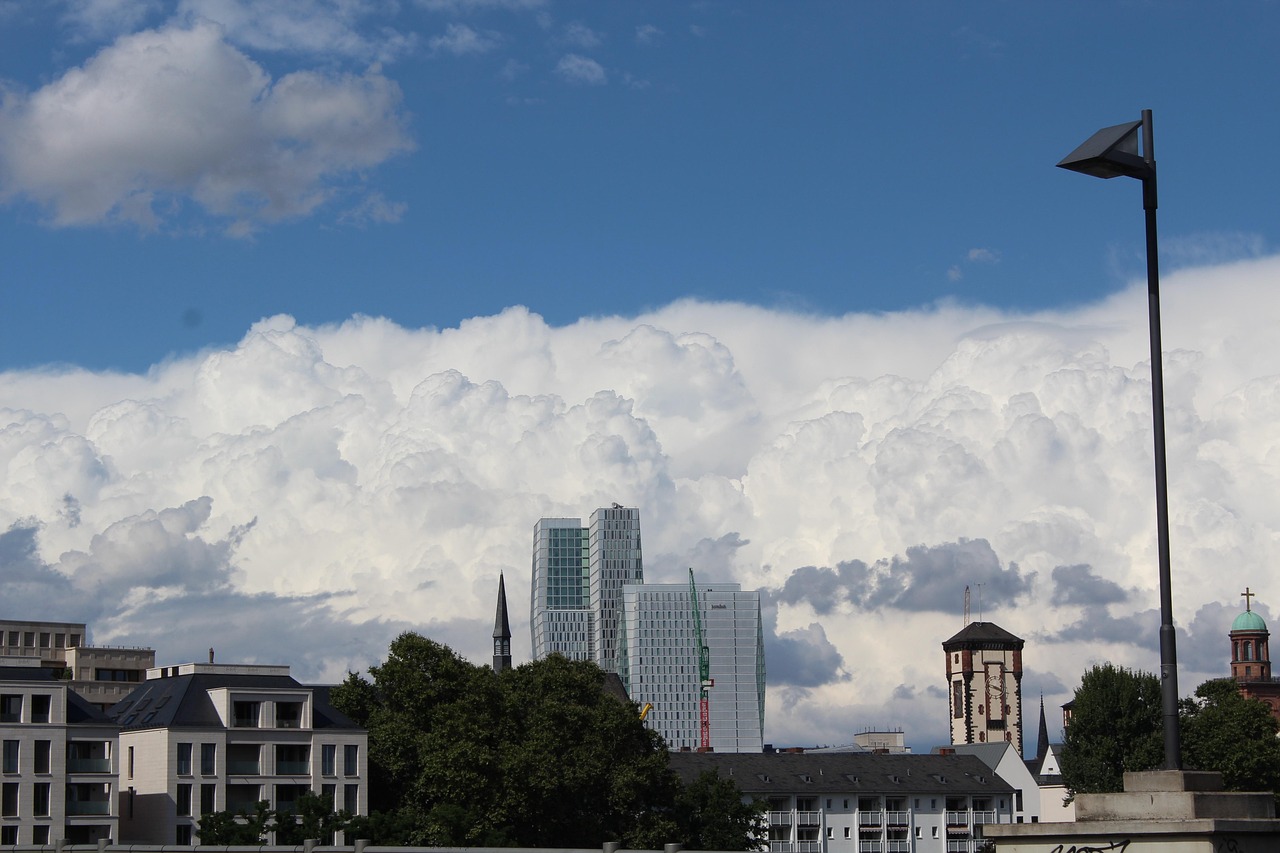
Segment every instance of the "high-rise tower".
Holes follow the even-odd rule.
[[[608,672],[616,672],[620,609],[623,585],[643,583],[639,510],[614,504],[611,508],[601,508],[592,513],[589,528],[590,604],[594,617],[593,631],[597,662]]]

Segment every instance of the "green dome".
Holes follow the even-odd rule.
[[[1240,614],[1234,619],[1231,627],[1231,631],[1267,631],[1265,622],[1258,614],[1251,611],[1247,611]]]

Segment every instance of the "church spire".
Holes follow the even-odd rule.
[[[511,647],[511,633],[509,625],[504,578],[500,573],[493,638],[493,671],[500,672],[511,668],[512,664]]]
[[[1044,706],[1043,694],[1041,694],[1037,750],[1036,756],[1037,768],[1038,773],[1040,768],[1049,749],[1049,738]]]

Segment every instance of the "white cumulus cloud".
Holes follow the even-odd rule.
[[[572,83],[591,85],[604,85],[607,81],[606,71],[600,63],[593,59],[576,54],[566,54],[557,63],[555,71],[562,79]]]
[[[895,314],[817,317],[742,305],[680,301],[638,317],[589,318],[558,328],[519,306],[444,329],[413,330],[375,317],[310,328],[281,315],[260,321],[233,347],[166,361],[143,376],[42,369],[0,373],[0,587],[11,608],[94,624],[98,642],[146,642],[167,662],[199,658],[213,645],[222,659],[291,662],[303,678],[336,678],[376,660],[397,631],[414,628],[485,660],[499,572],[511,597],[517,659],[527,654],[528,546],[537,517],[582,515],[614,501],[641,508],[648,579],[678,583],[689,565],[707,579],[764,589],[770,674],[766,740],[777,743],[848,742],[859,727],[901,724],[919,747],[947,740],[939,645],[962,627],[963,587],[973,587],[973,611],[1026,638],[1024,694],[1060,704],[1092,661],[1154,668],[1158,659],[1150,396],[1145,287],[1138,284],[1094,305],[1022,317],[954,304]],[[1227,670],[1225,635],[1245,585],[1257,590],[1264,619],[1279,613],[1280,512],[1273,497],[1280,486],[1280,354],[1272,340],[1280,256],[1181,271],[1165,279],[1165,358],[1175,609],[1185,690]]]

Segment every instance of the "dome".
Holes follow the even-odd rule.
[[[1240,631],[1268,631],[1264,620],[1256,613],[1249,610],[1238,615],[1233,621],[1231,627],[1231,632]]]

